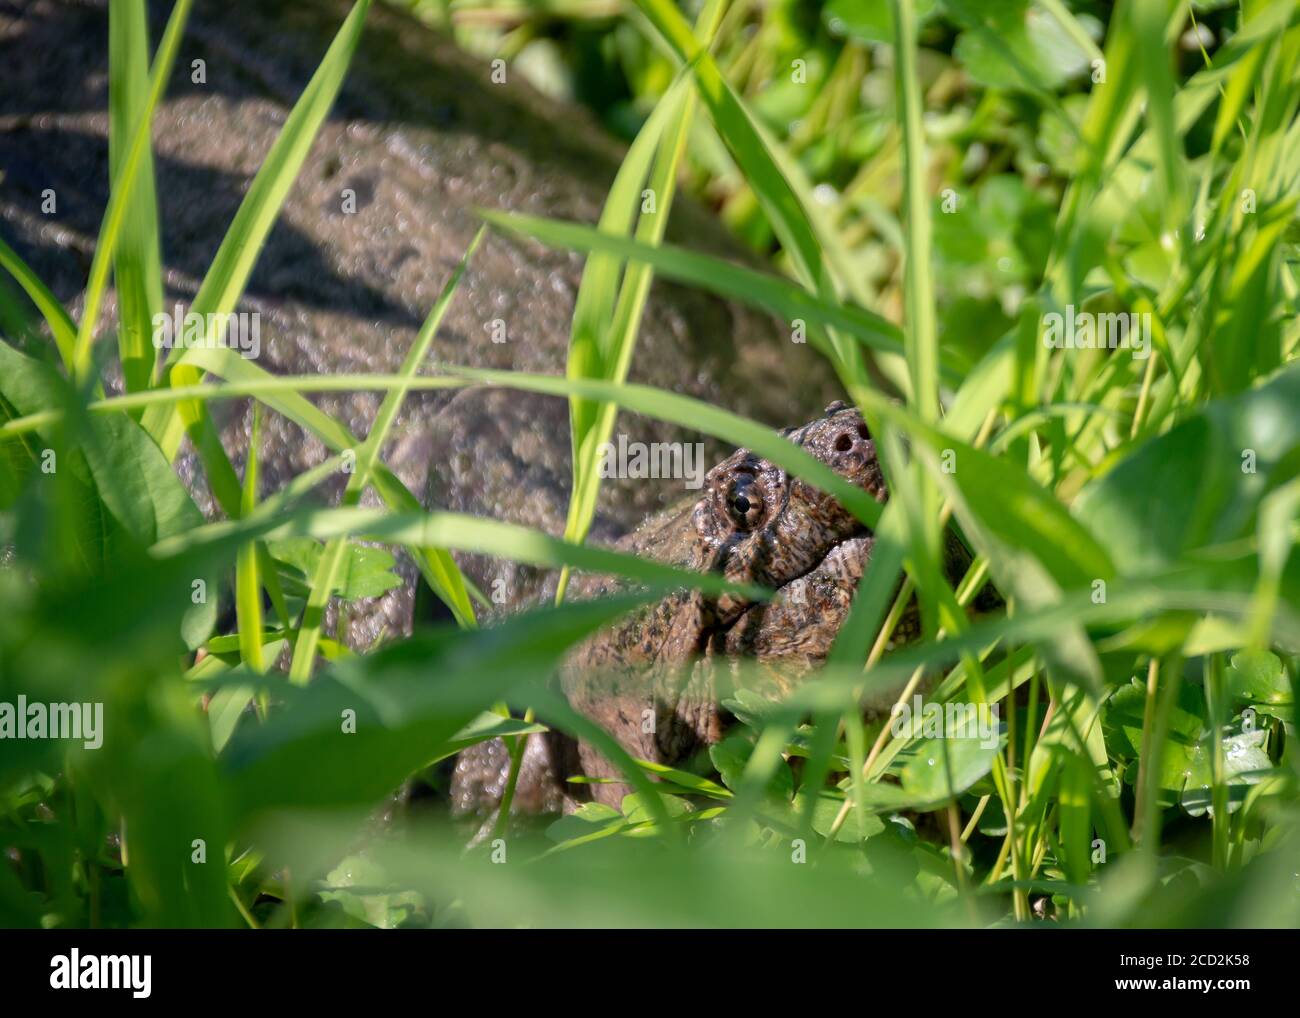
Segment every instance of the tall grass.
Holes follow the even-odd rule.
[[[587,255],[564,376],[420,366],[474,248],[452,275],[396,375],[274,378],[228,349],[193,349],[155,367],[140,331],[161,294],[149,129],[189,8],[180,0],[149,71],[141,4],[112,7],[112,188],[78,324],[6,243],[0,261],[38,312],[58,366],[0,345],[0,515],[13,555],[0,574],[0,700],[103,701],[113,724],[102,750],[38,740],[6,741],[0,759],[0,910],[8,923],[37,925],[432,924],[460,914],[481,922],[936,924],[1029,921],[1036,908],[1088,924],[1294,925],[1300,913],[1286,894],[1299,844],[1294,712],[1300,624],[1295,545],[1300,437],[1295,217],[1300,166],[1300,20],[1290,2],[1250,3],[1220,16],[1198,68],[1174,64],[1192,18],[1181,4],[1120,2],[1104,26],[1081,5],[1042,4],[828,5],[817,27],[796,29],[751,6],[707,2],[693,28],[667,0],[643,0],[617,31],[638,33],[642,121],[596,228],[484,209],[487,225]],[[700,771],[639,762],[556,695],[546,680],[567,650],[600,627],[682,585],[716,596],[726,581],[585,544],[599,489],[598,455],[621,408],[747,446],[842,500],[877,536],[872,561],[826,667],[779,701],[759,694],[760,677],[738,664],[733,729]],[[696,286],[801,324],[872,425],[893,498],[882,508],[782,437],[723,408],[629,382],[641,313],[655,275]],[[422,507],[380,458],[387,431],[408,391],[492,384],[569,400],[575,476],[564,537]],[[502,736],[522,745],[536,718],[597,744],[637,789],[617,810],[589,804],[537,836],[501,817],[492,843],[466,857],[444,823],[420,824],[358,851],[357,828],[386,794],[464,747]],[[194,310],[230,312],[345,76],[369,3],[349,13],[248,192],[195,299]],[[454,551],[627,577],[627,596],[537,607],[481,629]],[[360,542],[407,548],[458,624],[351,651],[324,632],[324,614],[392,587],[391,559]],[[258,491],[257,426],[241,483],[217,439],[208,404],[246,396],[317,435],[336,455],[276,493]],[[727,220],[771,262],[760,272],[662,242],[679,180],[706,184]],[[925,681],[932,703],[997,705],[1001,724],[990,742],[863,719],[862,697],[890,691],[905,705]],[[1148,314],[1150,354],[1046,346],[1052,323],[1077,312]],[[96,316],[111,272],[123,308],[117,348],[126,391],[103,396]],[[386,393],[364,441],[317,408],[308,393],[352,388]],[[187,429],[225,519],[204,522],[170,467]],[[941,532],[951,520],[975,553],[966,577],[951,585],[942,567]],[[304,500],[346,462],[353,467],[340,508],[309,508]],[[892,648],[890,638],[912,596],[922,607],[922,640]],[[1007,599],[1005,609],[973,619],[965,611],[987,577]],[[235,630],[216,631],[221,582],[234,572]],[[369,486],[385,508],[359,508]]]

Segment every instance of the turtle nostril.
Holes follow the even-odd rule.
[[[858,423],[857,430],[859,437],[865,441],[870,439],[870,433],[868,428],[865,423]]]
[[[845,452],[852,448],[853,440],[851,436],[847,433],[843,433],[837,439],[834,446],[835,450],[841,452]]]

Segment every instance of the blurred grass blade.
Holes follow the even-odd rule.
[[[588,254],[574,307],[566,370],[570,378],[608,378],[610,356],[619,347],[619,338],[611,335],[611,325],[618,296],[622,266],[618,255],[594,250]],[[620,166],[603,208],[597,228],[604,234],[625,237],[640,214],[643,186],[665,127],[680,116],[680,101],[687,91],[679,82],[665,95],[641,129]],[[579,456],[583,437],[594,427],[598,406],[575,398],[570,404],[575,472],[579,469]]]
[[[357,0],[291,112],[253,180],[195,298],[192,310],[203,314],[232,312],[241,296],[264,243],[338,93],[361,36],[371,0]],[[176,360],[176,349],[168,359]]]
[[[925,449],[937,462],[945,455],[952,468],[935,470],[947,492],[960,494],[977,511],[982,523],[1009,544],[1032,553],[1065,589],[1085,588],[1095,579],[1111,578],[1116,570],[1104,544],[1051,493],[1039,486],[1019,465],[960,441],[920,420],[907,411],[878,399],[870,409],[907,437],[918,450]]]
[[[911,382],[908,404],[922,421],[935,423],[940,415],[937,328],[932,271],[932,246],[929,195],[925,188],[928,172],[921,117],[921,100],[917,61],[916,19],[913,0],[890,0],[894,23],[895,113],[903,148],[904,289],[906,310],[905,351]],[[902,456],[900,447],[893,459],[894,486],[903,497],[915,500],[908,515],[912,555],[923,626],[927,633],[938,630],[939,604],[946,585],[941,566],[941,539],[939,531],[939,501],[936,486],[917,463],[910,477],[901,476]]]
[[[1139,63],[1146,92],[1146,115],[1156,139],[1159,194],[1163,229],[1170,229],[1181,220],[1184,211],[1183,158],[1174,112],[1174,86],[1171,48],[1166,43],[1166,27],[1173,5],[1167,1],[1148,0],[1131,7],[1135,34],[1148,42],[1144,57]]]
[[[878,400],[868,408],[909,438],[918,457],[930,467],[929,475],[943,488],[964,530],[979,553],[988,558],[999,588],[1030,608],[1055,603],[1066,591],[1097,589],[1114,579],[1115,568],[1103,544],[1049,492],[1041,488],[1020,467],[1003,457],[996,457],[941,432],[904,410]],[[1097,659],[1081,628],[1068,625],[1042,645],[1043,652],[1061,672],[1096,689],[1102,680]]]
[[[1241,29],[1231,42],[1240,47],[1253,40],[1256,44],[1238,50],[1241,58],[1230,62],[1226,60],[1227,52],[1223,48],[1217,53],[1214,65],[1220,77],[1227,77],[1221,84],[1222,96],[1216,116],[1211,146],[1214,152],[1218,152],[1237,123],[1249,99],[1268,52],[1268,48],[1258,44],[1262,33],[1271,38],[1285,31],[1289,19],[1300,17],[1300,11],[1291,0],[1275,0],[1265,8],[1250,4],[1243,11],[1243,22]]]
[[[838,498],[868,526],[876,525],[881,508],[874,499],[769,427],[690,397],[643,385],[580,380],[518,372],[445,366],[448,376],[405,379],[389,376],[354,376],[345,380],[344,387],[386,387],[406,384],[411,388],[441,388],[458,384],[487,384],[566,397],[577,394],[593,400],[610,402],[676,425],[714,436],[738,446],[746,446]],[[288,416],[313,432],[336,451],[357,445],[349,432],[295,392],[289,396],[269,395],[263,401],[276,408],[289,407]],[[229,350],[192,350],[185,356],[190,363],[198,363],[216,374],[246,380],[267,379],[275,390],[313,381],[291,382],[270,379],[265,372]],[[417,499],[387,469],[377,465],[373,484],[390,507],[399,512],[419,508]]]
[[[708,105],[714,122],[770,216],[773,227],[798,269],[798,274],[819,293],[829,282],[821,258],[820,246],[796,197],[763,144],[744,107],[678,10],[667,0],[636,0],[641,11],[683,62],[692,67],[702,99]]]
[[[915,14],[912,0],[891,0],[896,32],[894,52],[897,117],[903,142],[905,227],[904,266],[907,315],[905,351],[912,378],[911,404],[923,420],[933,422],[939,417],[937,333],[931,260],[930,198],[925,187],[927,169],[921,118],[921,101],[917,67]]]
[[[237,823],[245,823],[266,809],[356,805],[370,807],[418,769],[446,754],[466,725],[480,714],[485,705],[528,683],[545,681],[567,648],[653,596],[647,593],[621,596],[521,614],[489,630],[461,632],[434,631],[375,652],[340,661],[306,687],[267,682],[267,686],[284,705],[265,725],[237,727],[220,762],[228,779]],[[340,718],[351,714],[356,720],[355,731],[340,739]]]
[[[59,300],[10,246],[0,237],[0,265],[14,278],[36,307],[49,327],[65,368],[71,369],[76,343],[76,325]]]

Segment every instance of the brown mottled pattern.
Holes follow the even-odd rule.
[[[576,649],[562,669],[562,688],[573,706],[606,729],[635,757],[674,765],[720,737],[724,723],[718,707],[725,670],[718,667],[719,658],[754,657],[783,673],[802,674],[824,661],[870,558],[874,538],[838,501],[743,448],[709,471],[701,494],[655,516],[618,544],[619,549],[687,568],[718,571],[734,581],[761,584],[779,592],[773,602],[757,603],[729,595],[714,600],[692,591],[679,591],[636,613]],[[836,402],[819,419],[785,433],[789,439],[882,502],[887,494],[872,438],[859,412]],[[490,805],[469,795],[494,783],[481,772],[494,765],[485,752],[462,754],[452,789],[458,810]],[[592,778],[615,778],[618,772],[592,746],[580,745],[581,773]],[[608,577],[584,577],[573,582],[570,597],[596,597],[619,589],[621,581]],[[616,806],[628,789],[625,784],[590,785],[593,798]]]

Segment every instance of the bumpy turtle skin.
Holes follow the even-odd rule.
[[[736,582],[761,584],[777,591],[773,599],[758,603],[728,595],[714,600],[692,591],[677,592],[634,613],[575,649],[562,668],[561,685],[571,705],[608,731],[632,757],[677,766],[722,737],[728,720],[720,704],[732,690],[732,662],[753,658],[767,693],[778,697],[825,662],[848,613],[859,582],[870,565],[875,538],[838,501],[743,448],[710,470],[701,494],[652,517],[616,547],[683,568],[717,571]],[[858,411],[834,402],[818,419],[784,435],[883,504],[889,497],[869,429]],[[571,810],[584,795],[616,808],[631,789],[604,755],[586,743],[578,744],[576,772],[573,753],[553,734],[529,747],[527,780],[546,782],[548,805],[558,798]],[[474,796],[504,785],[504,774],[496,774],[502,752],[486,746],[461,755],[452,784],[458,811],[491,811],[500,798]],[[955,534],[945,533],[944,567],[950,582],[958,582],[970,564],[970,555]],[[599,597],[621,589],[623,580],[591,575],[574,581],[569,597]],[[893,631],[891,646],[907,643],[921,634],[919,611],[914,598]],[[880,689],[862,704],[868,717],[887,712],[898,690]],[[599,783],[564,786],[565,774],[600,779]],[[979,602],[986,609],[996,601],[996,595]],[[540,798],[530,787],[529,801]]]
[[[654,516],[616,546],[620,549],[687,569],[719,572],[734,582],[758,584],[779,591],[776,600],[761,604],[730,594],[713,600],[693,591],[679,591],[635,613],[575,649],[562,668],[561,685],[571,705],[609,732],[633,757],[675,765],[720,738],[725,722],[718,705],[725,693],[726,669],[718,666],[723,658],[754,656],[782,677],[806,672],[824,661],[870,558],[873,538],[838,501],[747,449],[739,449],[708,472],[701,494]],[[793,442],[883,503],[888,495],[869,429],[858,411],[834,402],[815,421],[783,433]],[[468,790],[492,786],[483,776],[492,768],[491,750],[462,754],[453,783],[453,797],[461,810],[491,808],[493,801],[475,803]],[[571,598],[600,597],[623,586],[616,577],[579,577],[568,592]],[[583,776],[613,780],[619,771],[585,742],[578,747]],[[629,789],[621,782],[588,785],[595,800],[616,806]]]

